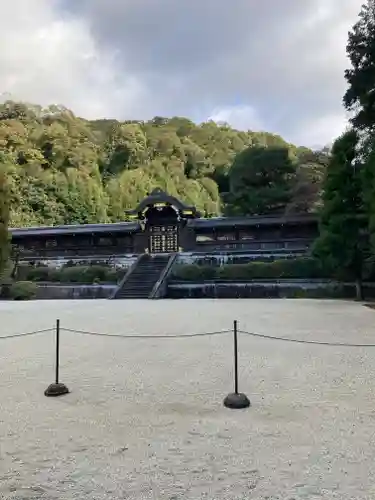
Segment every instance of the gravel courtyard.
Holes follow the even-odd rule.
[[[118,500],[243,499],[284,500],[315,499],[375,499],[375,348],[350,348],[288,343],[239,335],[240,389],[251,398],[252,408],[245,410],[227,410],[221,401],[233,387],[232,335],[175,339],[124,339],[89,336],[61,331],[61,379],[72,392],[63,398],[46,398],[43,393],[54,377],[54,334],[48,333],[28,337],[0,340],[0,499]],[[56,318],[60,318],[62,327],[111,334],[134,335],[188,334],[230,329],[235,318],[242,330],[306,340],[375,344],[375,312],[358,304],[341,301],[269,300],[103,301],[82,301],[0,302],[0,336],[53,327]]]

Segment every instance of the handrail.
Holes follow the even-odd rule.
[[[124,284],[135,269],[138,265],[141,260],[145,255],[146,254],[140,254],[130,267],[129,265],[129,267],[124,276],[118,285],[115,291],[110,295],[109,299],[115,299],[117,295],[122,288]]]
[[[167,278],[177,258],[178,254],[179,253],[175,253],[170,256],[170,257],[166,265],[159,278],[155,284],[148,298],[151,299],[155,299],[159,298],[158,295],[161,288],[163,284]]]

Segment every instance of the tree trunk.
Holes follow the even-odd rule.
[[[11,279],[14,280],[16,279],[17,275],[18,268],[19,262],[19,254],[16,254],[15,256],[13,268],[11,274]]]
[[[363,301],[364,299],[363,288],[362,281],[361,279],[357,279],[355,282],[356,296],[356,300],[359,301]]]

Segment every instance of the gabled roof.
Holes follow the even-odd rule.
[[[195,206],[189,206],[180,201],[180,200],[157,188],[152,191],[148,196],[141,201],[135,209],[129,210],[126,212],[130,215],[137,215],[142,212],[148,207],[159,203],[163,203],[168,204],[174,207],[181,212],[188,211],[192,212],[194,216],[198,216]]]

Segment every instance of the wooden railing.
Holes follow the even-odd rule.
[[[281,253],[287,251],[307,251],[311,246],[314,240],[303,238],[298,239],[278,240],[236,240],[226,241],[214,240],[201,242],[197,242],[194,251],[200,251],[204,252],[209,251],[218,251],[222,250],[226,251],[235,250],[239,250],[262,253],[267,252],[279,252]]]

